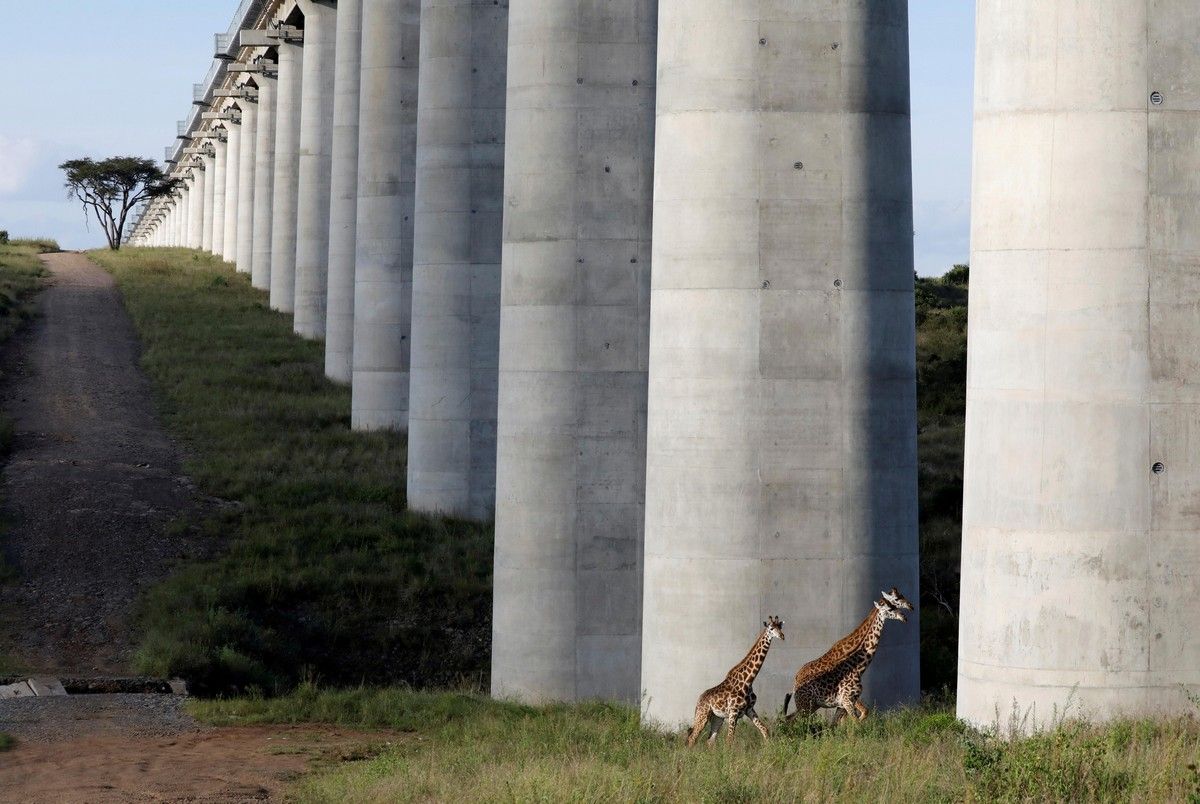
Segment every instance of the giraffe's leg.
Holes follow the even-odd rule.
[[[860,701],[855,701],[854,705],[857,711],[857,719],[860,721],[865,720],[870,710]]]
[[[785,699],[783,705],[782,711],[782,715],[787,716],[789,703],[793,697],[793,693],[790,692],[785,695]]]
[[[719,718],[714,716],[710,721],[710,733],[706,743],[710,747],[714,746],[721,727],[725,720],[724,718]]]
[[[732,744],[734,738],[736,723],[740,717],[740,713],[734,713],[727,718],[726,725],[726,744]]]
[[[686,740],[686,744],[689,748],[693,746],[709,719],[711,714],[708,706],[701,700],[697,705],[695,712],[693,724],[689,732]]]
[[[768,731],[765,725],[757,714],[754,708],[750,708],[747,713],[747,714],[751,721],[761,734],[764,741],[769,739]]]

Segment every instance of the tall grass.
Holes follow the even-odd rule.
[[[269,310],[266,296],[216,258],[176,248],[93,252],[91,256],[114,273],[144,347],[142,364],[157,388],[166,425],[189,453],[186,469],[204,492],[226,502],[194,525],[210,538],[220,557],[191,565],[147,595],[141,622],[145,630],[136,662],[143,673],[185,676],[199,693],[288,689],[307,677],[332,683],[393,682],[440,684],[482,677],[490,652],[491,528],[409,513],[405,504],[405,438],[393,433],[351,433],[349,390],[324,379],[323,345],[293,335],[290,317]]]
[[[324,692],[307,685],[284,699],[201,702],[192,706],[197,717],[221,725],[314,722],[401,732],[377,757],[342,765],[302,781],[293,796],[298,801],[554,801],[769,802],[780,801],[1186,801],[1199,793],[1194,765],[1200,758],[1200,726],[1192,719],[1118,722],[1103,728],[1071,723],[1024,740],[1004,741],[965,727],[945,704],[934,704],[831,727],[823,722],[774,724],[773,739],[764,746],[753,728],[742,728],[734,745],[686,750],[681,733],[665,735],[641,727],[634,709],[599,703],[532,707],[494,701],[475,695],[370,689]]]

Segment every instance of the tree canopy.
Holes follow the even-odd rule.
[[[86,212],[90,209],[95,215],[104,230],[110,249],[119,250],[129,214],[139,203],[174,192],[178,180],[168,178],[153,160],[128,156],[119,156],[101,160],[82,158],[65,161],[59,167],[65,172],[68,194],[82,203]]]

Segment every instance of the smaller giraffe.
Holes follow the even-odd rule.
[[[705,691],[700,697],[696,705],[694,721],[687,737],[687,746],[692,747],[706,725],[710,727],[710,734],[707,742],[710,746],[714,743],[722,721],[726,724],[726,742],[732,742],[737,721],[744,716],[749,717],[766,741],[769,737],[767,729],[755,711],[756,695],[751,687],[764,662],[773,638],[784,640],[783,621],[773,615],[763,623],[763,630],[745,658],[732,668],[721,683]]]
[[[867,717],[868,709],[859,699],[862,692],[862,676],[870,664],[878,647],[885,622],[890,619],[906,622],[907,618],[903,610],[912,610],[913,606],[894,586],[890,592],[881,592],[881,600],[874,602],[874,608],[856,628],[819,658],[805,664],[796,674],[792,692],[785,696],[783,711],[789,721],[798,715],[808,715],[821,708],[839,708],[839,718],[846,715],[860,722]],[[794,696],[796,711],[787,716],[788,705]]]

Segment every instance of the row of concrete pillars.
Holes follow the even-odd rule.
[[[261,29],[223,75],[219,100],[186,142],[181,193],[155,203],[134,233],[135,244],[203,248],[235,263],[305,337],[325,340],[328,376],[352,385],[354,428],[408,431],[408,500],[416,510],[496,521],[493,691],[527,700],[599,697],[640,702],[650,721],[673,724],[689,718],[697,695],[745,654],[768,613],[788,620],[788,640],[777,644],[756,686],[763,700],[781,702],[794,671],[858,623],[881,587],[917,597],[915,380],[907,15],[906,2],[743,3],[726,0],[339,0],[288,0],[260,16]],[[918,692],[918,623],[888,631],[868,692],[878,705],[913,700]]]

